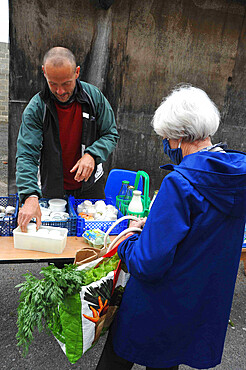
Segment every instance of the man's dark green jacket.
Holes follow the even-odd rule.
[[[64,193],[63,182],[63,175],[62,154],[59,133],[59,125],[58,118],[53,98],[47,84],[44,90],[34,96],[30,101],[23,113],[22,120],[17,141],[16,170],[16,183],[18,190],[21,203],[31,194],[50,198],[57,197],[63,197]],[[82,104],[83,120],[81,143],[82,153],[88,153],[92,155],[97,165],[90,179],[86,182],[81,182],[82,190],[86,190],[93,186],[94,182],[101,176],[103,172],[101,163],[105,161],[115,148],[119,136],[117,131],[115,119],[113,111],[109,103],[99,89],[90,84],[76,80],[76,91],[75,100]],[[40,170],[40,185],[38,179],[38,170]]]

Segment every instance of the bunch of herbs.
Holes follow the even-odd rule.
[[[33,339],[33,332],[36,327],[40,333],[44,329],[48,332],[52,331],[56,333],[61,333],[62,330],[59,313],[59,305],[63,304],[66,297],[80,292],[82,285],[84,285],[84,276],[85,272],[77,270],[75,265],[65,265],[64,269],[59,269],[52,264],[47,267],[42,268],[40,273],[45,277],[42,279],[38,279],[30,273],[24,274],[26,281],[16,286],[21,293],[18,309],[18,317],[17,321],[18,331],[16,336],[18,341],[17,345],[23,347],[23,354],[26,355],[29,347]]]

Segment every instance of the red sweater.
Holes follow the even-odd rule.
[[[60,139],[62,151],[63,170],[64,178],[64,190],[72,190],[80,188],[80,183],[74,180],[74,176],[76,175],[76,171],[70,174],[70,171],[76,163],[81,157],[81,147],[82,125],[83,120],[82,115],[82,106],[77,102],[75,101],[67,106],[63,106],[57,103],[55,103],[57,111],[59,123]]]

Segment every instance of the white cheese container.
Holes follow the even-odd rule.
[[[67,201],[63,199],[51,199],[48,201],[50,210],[54,212],[65,212],[66,210]]]
[[[38,251],[49,253],[58,254],[62,253],[66,245],[68,229],[64,228],[55,227],[47,226],[41,226],[37,232],[35,231],[26,233],[22,232],[19,226],[13,230],[14,244],[14,248],[19,249]]]

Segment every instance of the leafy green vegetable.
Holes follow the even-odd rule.
[[[93,282],[96,281],[97,281],[101,278],[107,276],[108,273],[116,269],[119,262],[119,258],[117,253],[112,257],[103,259],[101,263],[98,267],[88,270],[85,275],[85,284],[83,285],[88,285]]]
[[[64,269],[59,269],[53,265],[41,269],[40,273],[44,275],[44,279],[38,279],[30,273],[23,275],[26,279],[26,281],[16,286],[21,293],[18,309],[18,318],[17,320],[18,332],[16,336],[18,340],[18,346],[23,346],[24,355],[27,354],[29,346],[33,339],[33,332],[36,326],[40,333],[44,328],[48,333],[50,330],[61,335],[62,331],[61,321],[59,315],[58,306],[62,304],[67,296],[70,296],[80,292],[82,284],[84,286],[84,276],[85,272],[76,270],[76,265],[65,265]]]
[[[44,328],[49,334],[50,330],[60,341],[65,342],[66,320],[66,316],[61,316],[66,310],[66,305],[71,303],[74,307],[78,307],[76,295],[81,291],[81,287],[87,285],[104,277],[111,271],[116,269],[119,261],[117,254],[112,257],[103,259],[99,266],[86,271],[78,270],[76,265],[66,265],[61,270],[52,264],[50,266],[42,268],[40,273],[45,277],[42,279],[38,279],[30,273],[24,274],[26,281],[16,286],[21,293],[18,309],[18,317],[17,321],[18,331],[16,336],[18,341],[17,345],[23,347],[23,354],[26,355],[33,338],[34,329],[37,327],[40,333]],[[75,314],[75,321],[79,319]]]
[[[59,312],[64,336],[66,339],[66,355],[68,359],[71,363],[75,363],[82,356],[83,350],[83,336],[82,331],[81,308],[81,299],[79,293],[74,295],[66,297],[64,303],[59,308]]]

